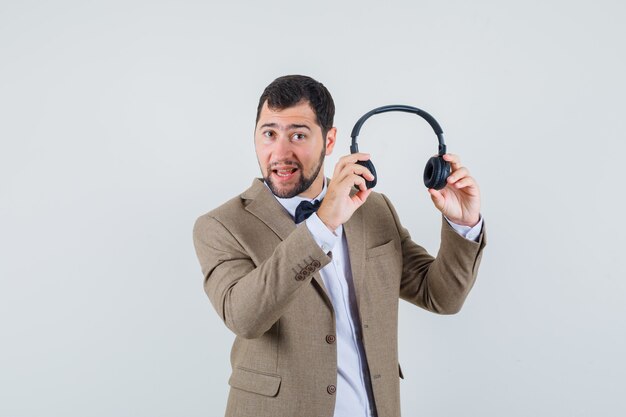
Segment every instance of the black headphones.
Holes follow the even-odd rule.
[[[426,120],[434,130],[437,136],[439,144],[438,155],[429,159],[425,168],[423,177],[426,187],[439,190],[445,187],[447,178],[450,173],[450,164],[442,158],[446,151],[446,146],[443,137],[443,132],[437,121],[428,113],[418,108],[404,105],[388,105],[373,109],[361,117],[356,123],[351,134],[352,140],[350,150],[352,154],[359,152],[357,142],[357,137],[364,122],[370,117],[376,114],[394,111],[399,111],[417,114]],[[376,177],[371,181],[366,181],[367,188],[371,188],[375,186],[377,182],[377,175],[373,164],[370,159],[366,161],[357,161],[357,163],[367,168]]]

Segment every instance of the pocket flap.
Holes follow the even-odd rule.
[[[391,240],[382,245],[372,248],[366,250],[366,258],[369,259],[390,253],[397,252],[396,243],[394,240]]]
[[[272,397],[277,395],[281,382],[281,377],[277,375],[262,373],[255,371],[237,367],[233,369],[233,371],[229,380],[229,386],[246,391]]]

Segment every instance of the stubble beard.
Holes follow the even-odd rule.
[[[274,195],[280,198],[292,198],[308,190],[318,176],[325,158],[325,147],[323,147],[317,164],[311,176],[307,177],[305,175],[302,168],[302,164],[296,161],[285,161],[280,163],[284,165],[292,165],[298,168],[299,178],[295,186],[291,189],[286,189],[280,190],[272,181],[272,171],[271,166],[267,168],[266,175],[264,179],[266,183]]]

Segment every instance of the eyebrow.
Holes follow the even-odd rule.
[[[302,124],[290,124],[288,125],[287,125],[285,130],[297,129],[301,129],[303,128],[308,130],[311,131],[310,127],[308,125]],[[277,128],[281,130],[282,126],[276,123],[265,123],[258,127],[261,129],[266,127],[273,128]]]

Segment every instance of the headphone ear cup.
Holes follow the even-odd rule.
[[[357,164],[361,165],[368,169],[374,176],[374,179],[371,181],[365,180],[366,182],[366,187],[369,189],[374,187],[377,183],[377,174],[374,166],[370,159],[365,161],[357,161]]]
[[[450,173],[450,164],[440,156],[430,157],[427,163],[424,172],[424,183],[427,188],[431,188],[439,190],[445,187],[447,183],[447,179]]]

